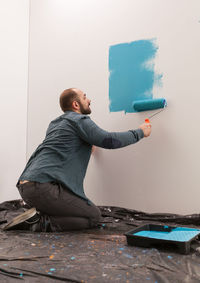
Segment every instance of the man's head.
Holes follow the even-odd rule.
[[[90,100],[87,98],[85,93],[78,89],[74,88],[70,88],[63,91],[60,96],[60,106],[63,112],[69,111],[73,111],[82,114],[90,114],[91,112],[90,106],[91,100]]]

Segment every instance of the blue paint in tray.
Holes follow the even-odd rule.
[[[155,57],[158,48],[155,43],[154,39],[149,40],[141,40],[135,41],[128,43],[123,43],[111,46],[109,50],[109,69],[110,73],[109,80],[109,95],[110,103],[109,107],[111,112],[123,111],[129,113],[136,112],[132,106],[133,101],[153,98],[153,88],[155,83],[161,84],[162,75],[155,74],[154,69],[154,65],[153,61]]]
[[[145,230],[134,233],[133,235],[138,236],[151,238],[156,239],[166,240],[173,241],[184,242],[188,241],[193,238],[199,234],[200,234],[200,229],[189,228],[185,227],[178,227],[174,228],[170,231],[147,231]]]

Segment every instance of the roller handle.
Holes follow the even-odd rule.
[[[145,119],[145,123],[150,123],[150,121],[147,117],[147,119]]]

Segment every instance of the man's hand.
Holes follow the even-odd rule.
[[[148,137],[151,133],[151,124],[149,123],[144,122],[146,123],[144,123],[138,127],[142,129],[144,133],[144,137]]]

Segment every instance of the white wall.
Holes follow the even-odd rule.
[[[198,118],[200,99],[199,95],[200,31],[200,2],[196,0],[60,0],[31,0],[30,36],[29,102],[28,123],[28,157],[44,137],[49,121],[61,113],[58,103],[59,96],[62,90],[71,87],[77,87],[85,91],[92,101],[92,117],[99,126],[109,131],[122,131],[138,127],[149,113],[131,114],[126,115],[122,112],[114,113],[109,113],[108,82],[108,52],[111,45],[143,39],[157,38],[159,48],[154,67],[163,74],[163,87],[155,90],[155,97],[166,97],[169,107],[152,121],[153,132],[150,138],[144,139],[136,145],[117,150],[110,150],[97,149],[91,160],[85,182],[86,193],[97,205],[113,205],[153,212],[163,212],[188,213],[199,212],[200,203],[199,180],[199,165],[200,153],[199,142],[200,136]]]
[[[1,146],[0,170],[1,174],[0,179],[0,200],[1,202],[12,199],[19,198],[19,194],[15,186],[20,173],[25,165],[26,159],[26,139],[27,117],[27,89],[28,67],[28,39],[29,17],[29,0],[1,0],[0,3],[0,82],[0,93],[1,99],[0,110]]]

